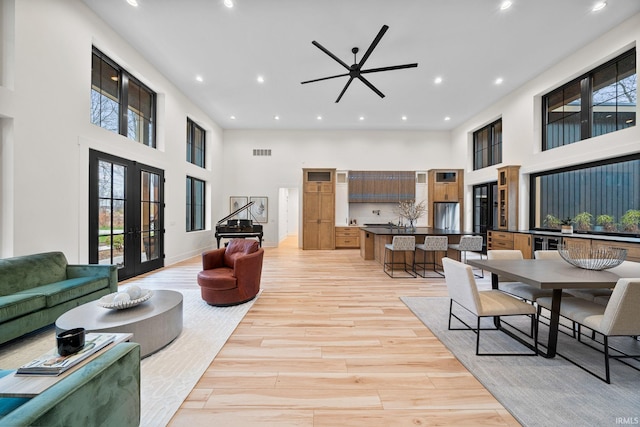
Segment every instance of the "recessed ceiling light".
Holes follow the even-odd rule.
[[[443,80],[442,77],[439,76],[435,78],[434,81],[435,84],[441,84]]]
[[[404,116],[401,117],[402,121],[407,121],[407,116],[402,115]]]
[[[200,75],[198,75],[195,77],[196,81],[201,82],[203,82],[203,77]]]
[[[364,121],[365,119],[365,117],[364,116],[360,116],[359,119],[360,121]]]
[[[605,1],[599,1],[593,6],[592,11],[595,12],[599,11],[603,9],[607,6],[607,2]]]
[[[280,116],[276,115],[274,116],[274,120],[276,120],[276,121],[280,120]]]
[[[236,116],[232,115],[230,117],[231,120],[236,120]]]
[[[233,0],[224,0],[223,4],[228,8],[233,8],[234,6]]]
[[[501,10],[505,10],[511,7],[512,6],[512,2],[507,0],[501,3],[500,8]]]
[[[262,84],[265,81],[263,76],[259,75],[257,77],[257,82]]]
[[[447,116],[443,119],[446,121],[450,121],[452,119],[448,116]]]
[[[137,0],[127,0],[127,3],[132,6],[134,7],[138,7],[138,5]]]
[[[503,78],[499,77],[497,78],[496,79],[494,83],[497,85],[501,85],[503,82]]]
[[[319,115],[317,116],[317,120],[320,120],[318,121],[322,120],[322,116],[320,115]]]

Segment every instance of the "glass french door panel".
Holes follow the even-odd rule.
[[[124,264],[124,224],[125,202],[124,198],[126,169],[124,166],[101,160],[98,164],[99,171],[98,184],[99,205],[98,220],[98,262],[102,264],[116,264],[120,269]]]
[[[158,223],[160,210],[159,197],[159,175],[146,171],[141,171],[141,203],[140,208],[141,216],[140,220],[141,226],[141,237],[140,258],[141,262],[153,260],[159,258]]]

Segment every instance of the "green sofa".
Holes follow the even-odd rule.
[[[32,398],[0,398],[0,427],[37,426],[64,427],[118,426],[123,427],[140,425],[140,346],[136,343],[120,343],[103,353],[40,394]],[[0,376],[12,374],[14,371],[0,371]]]
[[[117,265],[69,265],[63,252],[49,252],[4,259],[0,259],[0,344],[53,323],[60,315],[77,306],[117,291]]]

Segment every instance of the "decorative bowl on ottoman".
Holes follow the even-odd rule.
[[[102,307],[109,309],[124,309],[136,306],[150,299],[153,294],[153,291],[141,289],[137,286],[133,285],[122,291],[109,294],[101,297],[97,304]]]
[[[592,270],[603,270],[618,266],[625,260],[627,253],[627,249],[612,247],[600,247],[592,248],[586,245],[567,245],[563,244],[558,246],[558,252],[563,259],[570,264],[580,268]]]

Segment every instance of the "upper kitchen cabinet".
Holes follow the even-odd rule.
[[[415,171],[349,171],[349,203],[397,203],[401,201],[415,200],[415,190],[416,186]]]
[[[432,202],[458,202],[463,193],[462,184],[462,170],[430,170],[428,173],[429,194]]]

